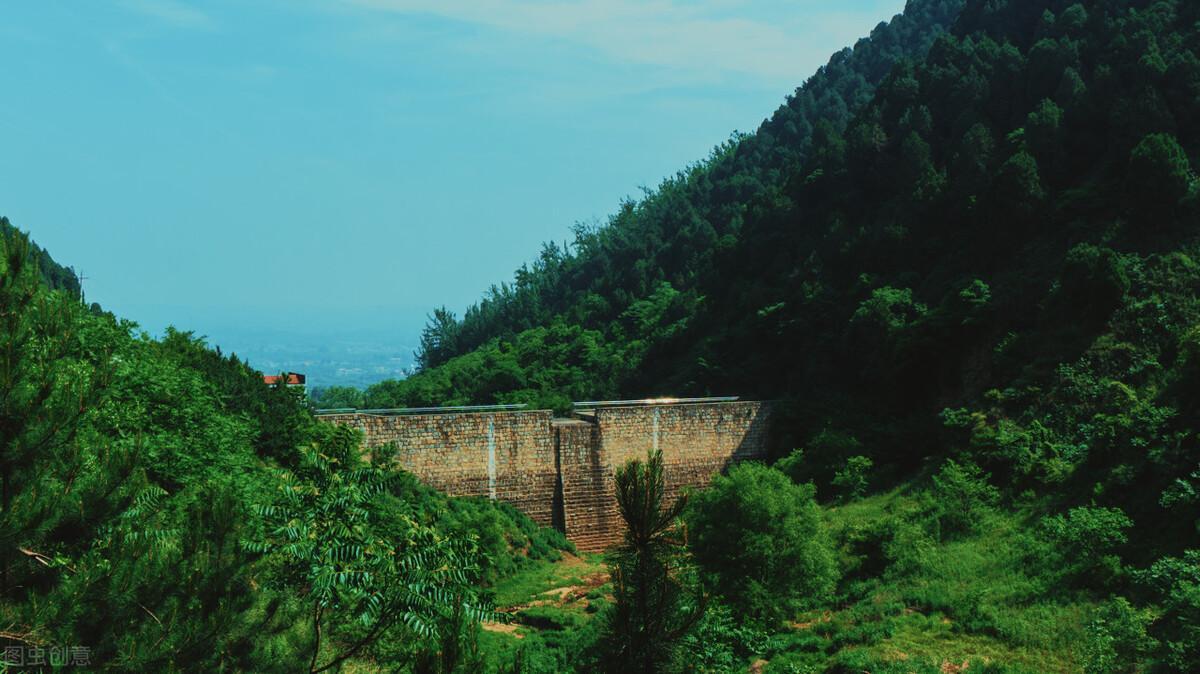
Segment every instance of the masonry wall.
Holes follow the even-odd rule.
[[[364,429],[366,449],[395,443],[394,462],[430,485],[451,495],[486,497],[509,502],[540,524],[558,527],[583,551],[597,551],[621,540],[622,524],[615,502],[614,478],[616,469],[632,458],[644,459],[652,448],[663,452],[668,497],[672,499],[687,487],[702,487],[734,461],[766,456],[770,406],[757,402],[720,403],[672,404],[604,408],[580,414],[578,419],[552,419],[550,411],[532,411],[380,416],[359,414],[329,415],[323,419]]]
[[[393,461],[429,485],[453,496],[478,496],[509,502],[540,524],[554,526],[554,503],[558,477],[550,410],[529,411],[381,416],[360,414],[324,416],[325,420],[354,426],[363,429],[365,449],[371,449],[393,443],[396,449]]]
[[[659,448],[663,455],[667,500],[674,500],[686,488],[704,487],[734,461],[766,457],[770,408],[759,402],[734,402],[637,406],[600,409],[595,412],[598,463],[603,466],[604,490],[592,489],[589,511],[600,511],[588,517],[602,524],[579,548],[587,550],[601,549],[619,541],[622,535],[622,525],[613,495],[615,491],[615,470],[631,459],[645,459],[649,451]],[[568,509],[566,521],[571,522],[571,513]]]
[[[563,490],[563,508],[564,534],[581,550],[601,550],[614,540],[613,531],[620,531],[620,518],[615,508],[612,467],[604,460],[599,444],[598,428],[596,424],[579,420],[555,420],[555,427],[559,450],[560,471]]]

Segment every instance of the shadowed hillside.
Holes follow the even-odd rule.
[[[737,394],[786,400],[788,429],[778,442],[778,468],[831,504],[880,490],[890,495],[828,512],[845,556],[839,603],[865,612],[845,620],[891,625],[864,639],[874,661],[884,645],[917,628],[856,602],[902,601],[901,609],[945,617],[956,633],[1064,655],[1059,662],[1005,655],[1038,671],[1184,671],[1195,662],[1197,477],[1197,352],[1200,191],[1193,166],[1200,152],[1200,7],[1176,0],[974,1],[962,7],[912,2],[902,16],[832,62],[753,135],[735,140],[639,201],[626,203],[605,227],[580,231],[569,250],[548,246],[539,262],[490,294],[460,320],[437,312],[425,332],[421,373],[405,381],[377,385],[364,394],[369,406],[520,400],[559,406],[563,397],[628,397],[657,394]],[[918,587],[954,577],[970,581],[983,598]],[[847,652],[835,642],[813,648],[826,654]]]

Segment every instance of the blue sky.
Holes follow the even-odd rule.
[[[156,332],[170,322],[206,335],[236,351],[240,334],[264,325],[335,341],[354,332],[387,335],[411,345],[427,311],[443,303],[458,312],[537,253],[542,241],[567,239],[572,223],[602,221],[620,201],[698,159],[736,130],[750,131],[829,56],[902,9],[903,0],[699,0],[694,2],[611,0],[325,0],[42,2],[8,4],[0,31],[1,139],[0,210],[60,260],[84,272],[88,297]]]

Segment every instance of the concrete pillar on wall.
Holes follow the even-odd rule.
[[[494,418],[489,418],[487,429],[487,466],[489,498],[494,501],[497,499],[497,476],[496,453],[495,428],[495,422]]]
[[[653,412],[652,449],[654,452],[658,452],[660,448],[659,443],[660,427],[661,409],[655,408]]]

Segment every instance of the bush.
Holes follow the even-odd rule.
[[[474,538],[481,553],[481,579],[487,586],[538,561],[558,561],[563,551],[574,551],[574,546],[558,530],[540,526],[510,504],[473,497],[449,497],[422,483],[412,474],[401,472],[392,485],[393,494],[413,510],[416,519],[450,535]]]
[[[786,475],[794,481],[800,483],[805,481],[804,477],[806,473],[805,460],[805,453],[803,449],[794,449],[789,455],[778,460],[774,465],[775,468]],[[1200,353],[1200,348],[1197,348],[1197,353]],[[1196,341],[1200,345],[1200,338]],[[1200,361],[1200,357],[1196,360]]]
[[[1168,557],[1158,560],[1147,570],[1136,574],[1136,578],[1153,591],[1164,611],[1155,625],[1155,633],[1163,643],[1162,659],[1169,667],[1169,671],[1187,672],[1192,664],[1200,661],[1200,551],[1188,550],[1182,558]]]
[[[859,455],[848,458],[844,468],[836,472],[832,481],[832,486],[838,491],[840,496],[845,499],[851,499],[860,497],[866,492],[869,482],[869,474],[874,464],[869,457]]]
[[[597,646],[600,638],[599,629],[601,620],[590,620],[573,629],[530,630],[519,642],[519,647],[511,656],[506,654],[492,659],[500,666],[486,669],[497,674],[558,674],[564,672],[590,672],[600,670],[600,652]],[[491,648],[485,649],[489,656],[495,656],[504,648],[496,648],[494,641]],[[510,647],[516,641],[504,635],[502,643]]]
[[[571,611],[555,606],[533,606],[522,610],[517,613],[518,622],[543,630],[576,630],[584,624],[585,619],[576,612]]]
[[[710,488],[695,495],[685,515],[691,535],[691,547],[697,561],[720,595],[740,615],[763,624],[775,624],[791,617],[803,606],[819,601],[831,593],[838,576],[833,554],[812,485],[796,485],[777,470],[755,463],[735,465],[727,476],[717,476]]]
[[[864,454],[863,444],[851,433],[831,428],[827,428],[818,432],[810,438],[803,449],[796,449],[790,455],[779,460],[774,466],[797,483],[802,483],[812,481],[823,487],[832,483],[837,472],[844,469],[851,458]]]
[[[1046,517],[1042,520],[1042,527],[1045,537],[1056,546],[1063,558],[1061,567],[1070,575],[1092,575],[1102,582],[1108,582],[1122,571],[1120,560],[1113,552],[1114,548],[1124,544],[1127,540],[1126,530],[1134,525],[1120,508],[1078,507],[1070,510],[1065,516],[1060,514]]]
[[[947,460],[938,473],[932,478],[933,486],[929,493],[932,500],[932,509],[941,536],[976,532],[980,520],[990,513],[999,499],[999,491],[988,482],[988,476],[975,465],[967,463],[961,464],[953,460]]]
[[[1152,650],[1157,643],[1146,633],[1150,618],[1148,612],[1136,610],[1124,597],[1115,597],[1102,607],[1088,627],[1088,638],[1083,648],[1084,670],[1087,674],[1121,674],[1136,672],[1143,656]]]
[[[890,575],[900,575],[916,573],[926,566],[930,557],[935,551],[937,546],[922,522],[898,517],[885,524],[882,533],[882,549],[889,565],[887,570]]]
[[[736,671],[745,666],[745,660],[750,656],[760,655],[767,647],[767,634],[752,627],[738,624],[731,610],[717,601],[707,605],[703,618],[690,633],[683,638],[678,653],[678,670],[684,672],[719,672]]]

